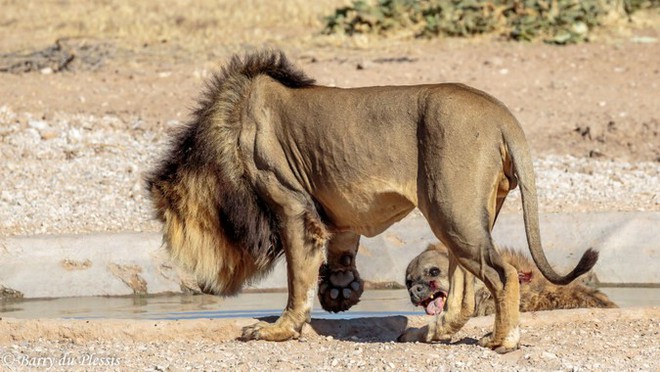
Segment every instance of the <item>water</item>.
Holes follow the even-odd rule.
[[[174,319],[259,317],[270,316],[279,316],[286,304],[287,293],[245,293],[234,297],[224,298],[207,295],[184,295],[180,294],[139,297],[86,297],[24,300],[0,303],[0,316],[16,318],[78,318],[85,319],[100,318],[123,319]],[[313,318],[336,319],[345,319],[368,316],[372,317],[398,315],[424,315],[423,309],[414,307],[410,302],[405,290],[373,290],[363,292],[361,301],[348,312],[333,314],[323,311],[317,299],[312,316]]]
[[[144,319],[159,320],[225,318],[251,318],[280,315],[286,303],[287,293],[245,293],[235,297],[227,298],[205,295],[192,296],[179,294],[141,297],[90,297],[41,299],[0,302],[0,316],[16,318],[63,318],[86,319],[104,318],[109,319]],[[377,317],[397,315],[424,315],[423,309],[413,307],[405,290],[372,290],[364,292],[361,301],[348,312],[333,314],[323,311],[317,301],[311,317],[318,319],[346,319],[364,317]],[[660,288],[600,288],[616,303],[622,307],[647,306],[660,306]]]

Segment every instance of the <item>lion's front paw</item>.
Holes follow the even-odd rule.
[[[332,268],[326,264],[322,265],[320,272],[320,279],[318,295],[320,303],[325,311],[334,312],[346,311],[359,301],[364,289],[364,282],[360,279],[359,272],[349,262],[349,266],[341,268]]]
[[[296,331],[293,327],[289,327],[278,324],[277,322],[273,324],[261,321],[253,325],[244,327],[242,331],[242,335],[240,339],[244,341],[255,340],[278,341],[284,341],[299,338],[300,332]]]

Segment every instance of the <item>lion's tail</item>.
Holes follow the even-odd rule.
[[[559,275],[552,267],[546,257],[542,247],[540,235],[537,198],[537,192],[533,167],[530,151],[522,130],[516,122],[516,131],[514,135],[523,139],[516,141],[507,140],[507,133],[504,134],[504,139],[511,155],[514,167],[514,172],[520,188],[525,229],[529,248],[533,259],[543,276],[554,284],[565,285],[587,272],[594,266],[598,258],[598,252],[590,248],[586,250],[576,267],[568,274],[564,276]]]

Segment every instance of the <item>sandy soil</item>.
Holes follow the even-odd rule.
[[[181,370],[394,370],[414,371],[418,370],[461,371],[514,369],[521,371],[560,370],[574,371],[591,370],[655,370],[659,369],[660,308],[618,310],[584,309],[523,314],[522,342],[520,350],[502,356],[474,345],[479,338],[491,328],[493,317],[474,318],[455,337],[451,344],[404,344],[392,342],[406,326],[422,326],[428,317],[396,317],[343,320],[316,320],[304,328],[301,340],[279,343],[234,341],[240,334],[240,328],[255,320],[148,321],[80,320],[0,320],[0,367],[22,370],[32,366],[50,367],[54,370],[84,370],[93,367],[110,370],[176,371]]]
[[[46,61],[30,73],[0,73],[0,214],[0,234],[75,233],[95,231],[157,230],[158,226],[148,218],[150,211],[141,189],[141,177],[163,145],[170,129],[185,120],[205,80],[230,53],[266,45],[282,48],[319,83],[346,87],[382,84],[412,84],[457,80],[490,92],[508,105],[523,125],[548,189],[540,192],[542,211],[623,210],[660,210],[658,179],[660,175],[660,106],[657,99],[660,80],[660,29],[657,15],[605,32],[592,43],[566,47],[504,43],[487,38],[466,41],[359,38],[347,39],[314,35],[320,26],[319,17],[341,1],[320,1],[311,9],[304,0],[285,1],[274,11],[259,2],[230,1],[218,8],[210,0],[162,7],[158,2],[133,2],[121,0],[91,6],[66,2],[4,2],[0,20],[0,68],[7,67],[34,51],[43,51],[63,37],[62,46],[33,57],[31,62]],[[235,342],[239,326],[252,320],[174,322],[2,320],[0,326],[0,370],[42,369],[42,363],[52,359],[54,370],[70,369],[57,364],[62,357],[77,369],[90,369],[93,357],[107,370],[275,369],[464,370],[510,368],[525,370],[658,370],[659,309],[626,309],[622,310],[566,311],[525,315],[522,350],[502,357],[472,345],[490,326],[492,319],[474,319],[457,337],[457,345],[391,344],[407,320],[400,318],[315,323],[302,340],[275,344]],[[74,56],[63,71],[58,71],[68,54]]]
[[[523,44],[450,40],[394,42],[381,48],[352,49],[344,48],[291,48],[288,53],[294,61],[321,84],[345,87],[372,85],[418,84],[450,81],[463,82],[493,94],[508,105],[523,125],[535,155],[556,154],[634,161],[659,161],[660,110],[656,98],[660,82],[660,69],[656,63],[660,58],[659,43],[643,44],[624,39],[563,47],[540,44]],[[128,56],[110,54],[97,70],[57,73],[1,74],[4,89],[0,90],[0,102],[16,113],[30,112],[34,118],[51,119],[59,113],[117,117],[127,131],[165,130],[168,122],[186,120],[203,86],[204,79],[219,68],[230,54],[189,60],[152,56],[146,51],[143,61],[140,54]],[[653,29],[645,33],[659,36],[660,32]]]
[[[33,9],[9,4],[0,24],[0,34],[15,35],[0,39],[0,67],[17,73],[0,73],[0,154],[5,165],[0,178],[0,235],[81,233],[95,231],[157,231],[160,226],[151,219],[151,209],[143,189],[143,176],[164,149],[170,129],[186,121],[207,78],[235,51],[253,50],[257,46],[279,47],[321,84],[349,87],[384,84],[414,84],[451,81],[463,82],[491,93],[509,106],[522,123],[535,158],[541,212],[588,211],[660,211],[660,198],[657,185],[660,178],[660,105],[656,104],[660,73],[656,61],[660,60],[659,27],[660,16],[603,32],[593,43],[563,47],[540,44],[505,43],[489,38],[470,40],[444,39],[428,40],[330,37],[318,35],[321,25],[318,15],[327,13],[333,1],[320,2],[317,8],[310,9],[299,0],[290,0],[275,16],[262,4],[248,15],[237,1],[227,2],[227,9],[215,10],[206,2],[190,15],[198,26],[176,22],[177,9],[146,9],[122,0],[116,10],[127,18],[111,18],[105,5],[91,18],[82,17],[83,9],[47,3]],[[225,35],[204,25],[209,13],[224,21],[230,31]],[[260,24],[259,32],[250,33],[233,18],[222,18],[228,11],[241,15],[247,24]],[[47,23],[21,23],[30,14],[48,13],[58,14]],[[503,211],[518,212],[521,204],[515,191]]]

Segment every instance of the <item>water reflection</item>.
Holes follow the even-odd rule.
[[[0,301],[0,315],[15,318],[69,318],[92,319],[96,318],[133,319],[174,319],[225,318],[279,316],[286,303],[286,293],[245,293],[238,296],[227,298],[205,295],[194,295],[178,294],[153,296],[101,297],[90,297],[43,299],[12,301]],[[398,315],[423,315],[422,309],[412,307],[405,290],[372,290],[364,292],[362,300],[349,311],[337,314],[325,313],[317,302],[311,317],[329,319],[345,319],[361,317],[372,317]],[[622,307],[641,306],[660,306],[660,288],[601,288],[610,298]]]

